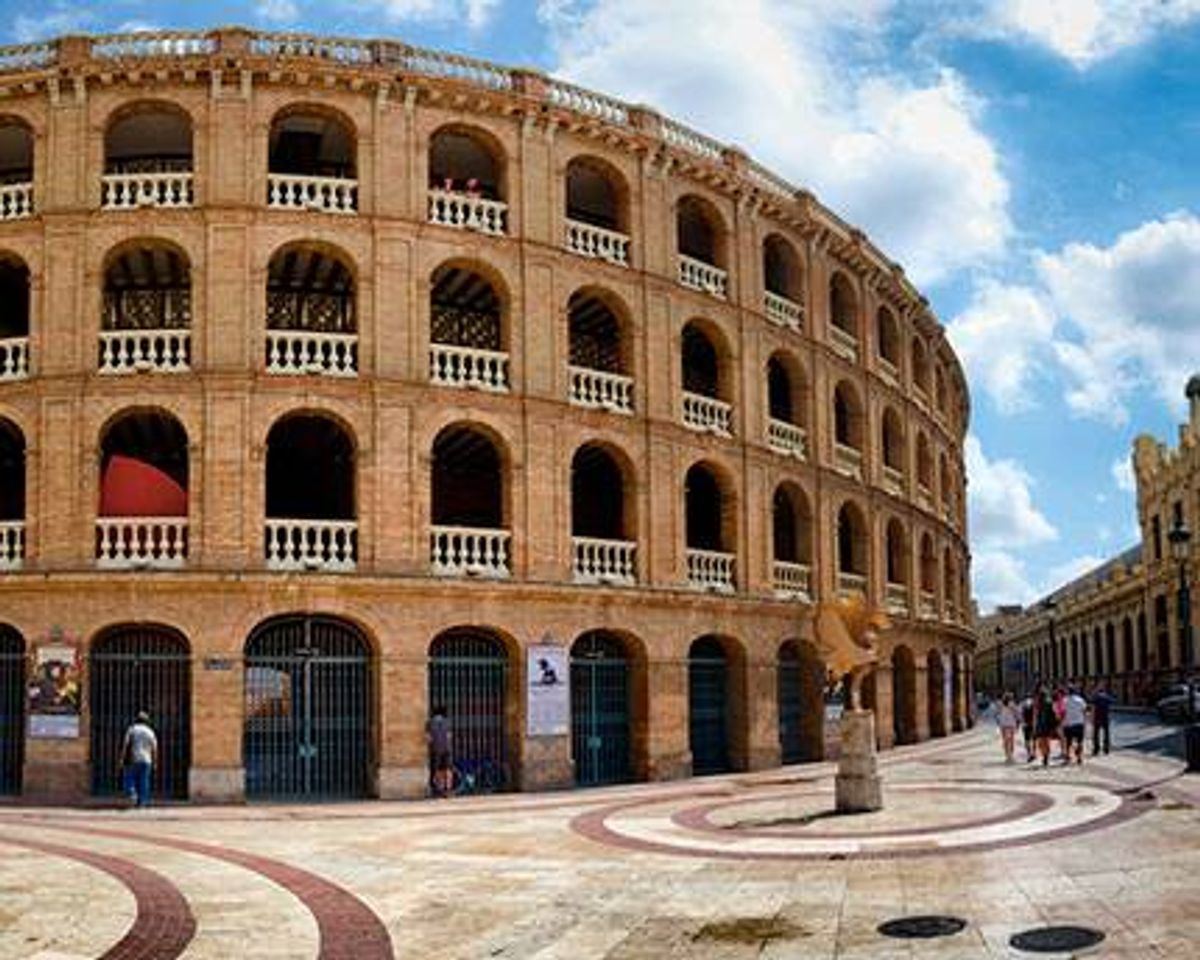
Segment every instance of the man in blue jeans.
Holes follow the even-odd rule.
[[[151,789],[151,776],[158,746],[156,736],[149,724],[149,716],[144,710],[137,714],[135,722],[126,730],[122,751],[125,765],[125,779],[124,788],[131,801],[135,802],[138,807],[146,806],[149,802]]]

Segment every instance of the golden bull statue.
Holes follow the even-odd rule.
[[[879,634],[890,627],[890,622],[884,613],[869,608],[864,597],[857,593],[831,601],[823,601],[818,605],[815,624],[817,645],[830,672],[835,678],[848,677],[848,709],[855,710],[861,709],[861,682],[880,659],[876,644]]]

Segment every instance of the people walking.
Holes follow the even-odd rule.
[[[122,751],[124,789],[129,799],[139,807],[145,807],[150,802],[152,773],[158,749],[158,741],[155,733],[149,724],[149,715],[144,711],[139,711],[135,720],[127,729],[124,735]]]
[[[1107,755],[1110,751],[1110,710],[1116,699],[1107,690],[1103,684],[1099,684],[1093,692],[1091,704],[1093,735],[1093,756],[1101,753],[1101,744],[1103,744],[1103,753]]]
[[[1015,732],[1021,721],[1021,712],[1014,700],[1012,693],[1006,691],[1003,695],[1000,703],[997,708],[996,720],[1001,733],[1006,765],[1014,763]]]
[[[1065,721],[1066,701],[1066,689],[1060,684],[1054,690],[1052,703],[1056,721],[1056,728],[1052,738],[1058,741],[1060,748],[1060,760],[1066,761],[1067,755],[1063,729]]]
[[[1057,738],[1058,722],[1051,693],[1047,687],[1039,687],[1034,697],[1034,715],[1035,737],[1038,753],[1041,758],[1043,768],[1049,764],[1050,740]]]
[[[1034,731],[1034,724],[1035,702],[1032,694],[1027,694],[1020,704],[1022,734],[1027,763],[1032,763],[1036,758]]]
[[[435,796],[446,797],[451,793],[453,786],[453,771],[451,753],[452,734],[445,707],[436,705],[426,725],[426,734],[429,752],[431,785]]]
[[[1083,745],[1087,707],[1087,703],[1077,689],[1073,688],[1063,697],[1063,762],[1069,764],[1073,753],[1077,764],[1083,764]]]

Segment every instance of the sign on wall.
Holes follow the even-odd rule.
[[[34,646],[33,673],[27,686],[29,737],[54,739],[77,738],[80,734],[81,679],[79,649],[77,645],[62,639],[61,632],[53,630],[50,637]]]
[[[569,667],[566,648],[557,645],[541,644],[527,647],[527,736],[559,736],[568,734],[570,730]]]

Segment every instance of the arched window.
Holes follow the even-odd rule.
[[[288,245],[276,252],[269,263],[266,296],[266,371],[273,374],[316,374],[330,376],[356,376],[358,363],[356,305],[354,278],[347,260],[341,255],[301,243]]]
[[[895,316],[887,306],[882,306],[877,310],[876,319],[877,349],[880,360],[884,362],[885,368],[895,377],[898,373],[901,361],[900,357],[901,351],[899,330]]]
[[[593,583],[598,582],[631,584],[636,582],[636,527],[633,516],[634,501],[625,478],[625,472],[615,456],[601,445],[593,443],[579,447],[571,461],[571,529],[574,557],[574,577],[577,582]]]
[[[840,472],[861,479],[864,437],[862,404],[857,391],[849,382],[843,381],[836,385],[833,397],[835,466]]]
[[[854,502],[845,502],[839,510],[836,524],[838,587],[840,593],[858,592],[865,593],[868,570],[869,545],[866,522],[861,510]]]
[[[913,383],[916,389],[927,399],[930,392],[930,365],[928,351],[922,338],[918,335],[913,337],[911,344],[911,366]]]
[[[684,424],[698,431],[707,431],[727,436],[731,433],[732,424],[728,399],[730,387],[726,380],[719,334],[712,326],[691,320],[684,328],[681,337],[681,356]]]
[[[503,452],[488,434],[471,425],[455,424],[444,428],[435,439],[432,451],[432,560],[434,572],[439,575],[466,575],[498,578],[508,576],[511,570],[509,533],[507,529],[508,491],[506,460]]]
[[[349,214],[356,212],[358,205],[355,132],[347,119],[319,108],[301,106],[283,111],[273,119],[269,137],[268,170],[268,206]]]
[[[887,523],[886,536],[887,584],[906,585],[909,583],[909,547],[907,534],[902,523],[897,518],[893,518]]]
[[[572,294],[568,304],[569,362],[571,401],[575,405],[621,413],[633,413],[633,380],[628,375],[628,347],[618,315],[611,305],[611,297],[599,291],[585,289]]]
[[[772,540],[774,589],[779,596],[811,597],[810,575],[812,552],[812,517],[808,500],[802,489],[790,482],[776,487],[772,502]]]
[[[191,116],[173,104],[153,102],[136,104],[119,112],[105,130],[105,164],[102,182],[102,206],[106,209],[136,209],[147,206],[184,207],[193,204],[193,138]]]
[[[31,131],[21,119],[4,117],[0,119],[0,186],[31,188],[33,177],[33,155],[34,139]],[[4,210],[7,220],[32,214],[32,198],[30,188],[15,191],[11,202],[13,206]]]
[[[29,364],[30,302],[30,277],[28,268],[23,261],[12,255],[0,254],[0,381],[24,379],[28,376]]]
[[[780,325],[798,330],[802,327],[804,298],[802,272],[800,260],[793,245],[779,234],[771,234],[764,240],[762,252],[763,259],[764,311],[769,319]]]
[[[591,157],[576,157],[571,160],[566,170],[566,240],[568,249],[583,256],[598,258],[619,265],[628,265],[629,236],[627,190],[623,177],[607,163]]]
[[[859,331],[859,311],[858,298],[848,277],[838,270],[831,277],[829,284],[829,313],[831,342],[836,352],[852,360],[857,358],[857,344],[860,338]]]
[[[0,571],[19,569],[23,565],[25,537],[25,465],[26,447],[24,435],[17,425],[0,416]]]
[[[428,160],[429,174],[429,222],[458,229],[472,230],[491,235],[503,235],[507,230],[507,213],[503,150],[487,132],[471,127],[448,126],[437,130],[430,139]]]
[[[471,267],[451,262],[438,267],[432,275],[430,315],[431,382],[441,386],[481,389],[490,392],[507,392],[510,386],[505,303],[492,281]]]
[[[894,472],[892,479],[899,483],[905,470],[905,456],[906,448],[902,421],[896,411],[890,407],[885,407],[882,419],[882,449],[884,467]]]
[[[956,565],[951,551],[948,546],[943,552],[942,572],[943,576],[943,597],[946,615],[948,619],[952,620],[956,619],[958,614]]]
[[[189,329],[192,317],[190,264],[186,255],[175,246],[155,240],[144,240],[125,245],[110,254],[104,272],[103,310],[99,346],[99,372],[107,374],[130,374],[141,371],[176,372],[189,370],[191,358]]]
[[[679,256],[680,282],[685,286],[724,299],[726,295],[726,258],[724,230],[720,216],[711,204],[695,195],[681,197],[676,208],[677,248]]]

